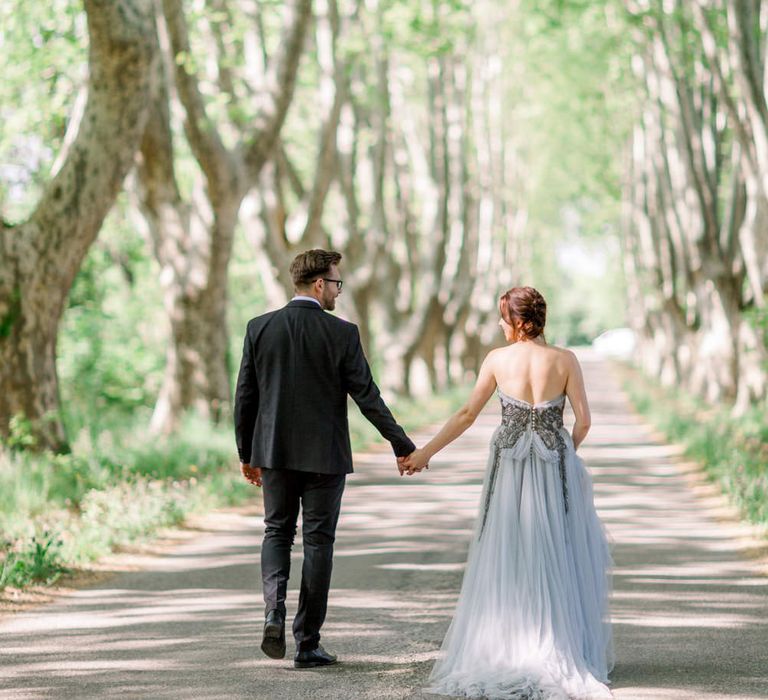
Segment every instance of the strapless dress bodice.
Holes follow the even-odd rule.
[[[496,436],[495,443],[499,448],[513,448],[523,434],[527,432],[536,433],[549,450],[558,450],[562,435],[565,393],[548,401],[532,404],[508,395],[498,389],[498,394],[501,402],[502,420],[500,428]],[[549,455],[543,454],[545,459]]]

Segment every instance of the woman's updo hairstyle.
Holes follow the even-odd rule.
[[[501,316],[507,324],[515,328],[517,319],[523,323],[520,329],[521,339],[531,340],[542,334],[546,323],[546,303],[542,295],[535,288],[524,286],[522,287],[514,287],[502,294],[499,300],[499,310]]]

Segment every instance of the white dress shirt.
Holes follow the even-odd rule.
[[[322,307],[321,303],[316,298],[308,296],[300,295],[295,295],[291,300],[291,301],[295,301],[299,300],[304,301],[310,301],[314,302],[320,306]]]

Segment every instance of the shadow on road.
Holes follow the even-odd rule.
[[[121,575],[48,606],[19,615],[0,626],[0,695],[4,698],[169,698],[358,699],[419,698],[455,605],[479,498],[488,440],[499,419],[496,406],[490,406],[475,426],[419,477],[399,478],[389,452],[374,450],[357,458],[355,475],[349,479],[338,536],[331,601],[322,642],[344,662],[326,670],[295,671],[290,660],[270,661],[258,650],[262,611],[258,562],[262,526],[258,515],[221,515],[232,520],[178,547],[172,554],[152,561],[148,569]],[[732,527],[716,523],[701,500],[693,496],[675,462],[676,450],[654,443],[629,410],[609,372],[589,355],[583,359],[592,398],[594,427],[582,453],[594,476],[597,505],[615,548],[613,615],[617,658],[612,684],[616,698],[768,698],[768,581],[742,554]],[[289,599],[289,615],[296,609],[297,565]]]

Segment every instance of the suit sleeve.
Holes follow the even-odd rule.
[[[396,422],[391,412],[381,397],[379,389],[373,379],[369,365],[363,351],[357,326],[352,326],[344,359],[344,373],[348,393],[356,403],[365,417],[376,427],[383,437],[391,443],[396,456],[405,456],[409,454],[415,449],[415,445],[408,437],[401,426]]]
[[[259,392],[254,359],[253,346],[248,329],[246,330],[241,363],[236,386],[234,413],[235,434],[238,453],[241,462],[250,464],[253,435],[259,408]]]

